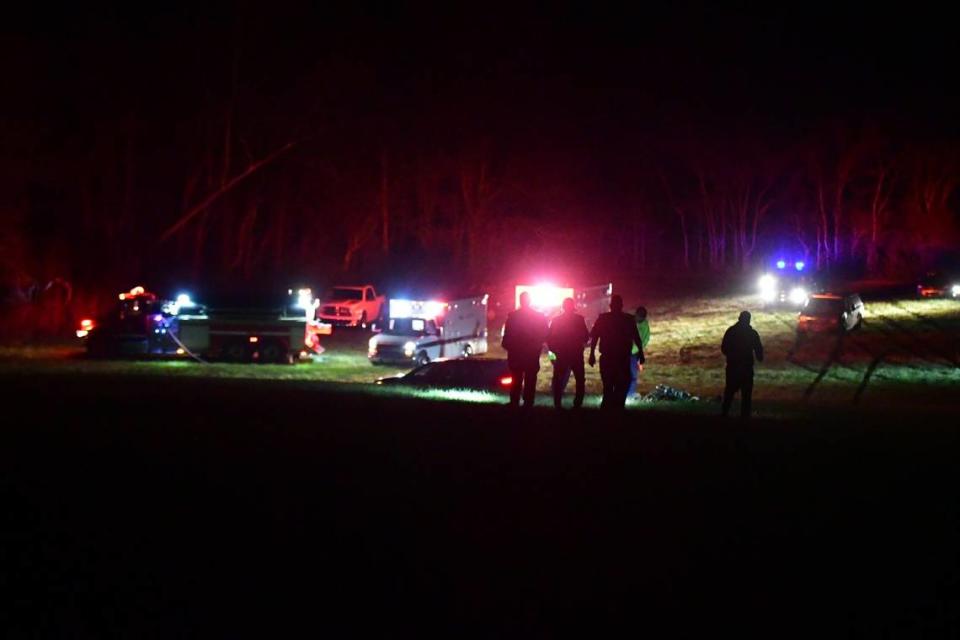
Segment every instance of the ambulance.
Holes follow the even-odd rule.
[[[487,353],[487,317],[488,295],[484,295],[446,300],[435,299],[419,300],[396,298],[389,301],[387,319],[382,327],[377,327],[377,333],[368,342],[368,358],[372,364],[422,365],[439,358],[466,357]]]

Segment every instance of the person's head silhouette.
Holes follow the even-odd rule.
[[[645,320],[647,316],[647,309],[643,306],[639,306],[636,311],[636,318],[639,320]]]
[[[751,321],[751,315],[749,311],[742,311],[739,315],[738,321],[740,324],[749,325]]]
[[[530,304],[530,294],[527,292],[522,292],[519,297],[519,308],[524,309],[529,308]]]
[[[563,300],[562,304],[562,308],[565,313],[573,313],[575,310],[575,301],[571,298],[568,297]]]
[[[623,300],[621,296],[617,294],[611,295],[610,307],[612,312],[622,312],[623,306]]]

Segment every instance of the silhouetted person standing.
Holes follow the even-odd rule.
[[[518,406],[522,392],[524,407],[532,407],[535,399],[536,383],[542,348],[547,332],[547,323],[544,315],[530,308],[530,294],[524,291],[519,298],[519,308],[508,314],[505,322],[502,346],[508,353],[508,364],[512,377],[510,393],[510,406]]]
[[[581,408],[585,392],[585,374],[583,352],[589,336],[583,316],[575,313],[575,301],[571,298],[565,298],[562,304],[563,313],[551,322],[547,338],[547,345],[556,356],[552,386],[555,408],[562,409],[562,399],[571,371],[575,379],[576,391],[573,408]]]
[[[759,335],[750,325],[751,315],[748,311],[742,311],[737,323],[728,328],[724,335],[721,346],[721,351],[726,357],[726,382],[723,399],[722,416],[727,417],[734,395],[739,391],[741,395],[741,418],[749,418],[751,414],[754,371],[754,356],[758,362],[763,362],[763,350]]]
[[[596,363],[595,352],[599,341],[601,354],[600,363],[600,370],[603,387],[603,396],[601,407],[607,409],[620,409],[624,408],[631,377],[631,356],[632,346],[636,345],[638,349],[637,363],[641,364],[645,361],[641,338],[638,332],[634,316],[623,312],[623,301],[620,295],[612,295],[610,304],[611,312],[600,314],[590,333],[591,339],[589,362],[591,368]]]
[[[644,349],[648,346],[650,338],[650,329],[647,310],[644,306],[639,306],[636,311],[635,318],[638,332]],[[636,394],[638,380],[640,371],[643,369],[643,364],[638,362],[638,355],[641,350],[635,345],[633,345],[631,359],[631,381],[628,390],[628,398]]]

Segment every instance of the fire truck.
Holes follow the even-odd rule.
[[[203,304],[196,302],[186,293],[171,299],[162,299],[140,285],[118,295],[118,304],[108,313],[97,319],[83,319],[76,335],[85,342],[88,354],[95,357],[154,356],[189,357],[237,362],[291,363],[314,352],[320,353],[319,335],[329,335],[333,327],[314,320],[316,304],[310,289],[289,289],[286,296],[214,296]]]
[[[394,299],[389,300],[389,315],[384,328],[369,340],[368,355],[370,362],[374,364],[388,363],[422,365],[439,358],[480,355],[487,352],[487,315],[488,295],[484,295],[447,300],[426,300]]]

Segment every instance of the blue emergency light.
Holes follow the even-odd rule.
[[[781,259],[776,262],[776,267],[779,269],[784,269],[786,266],[786,261],[782,259]]]
[[[796,261],[794,266],[797,271],[802,271],[805,267],[805,263],[802,261]]]

